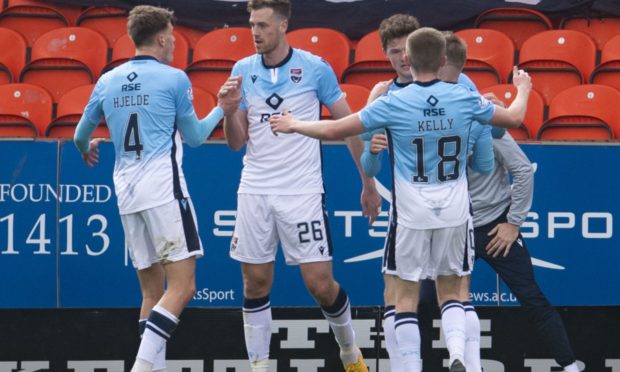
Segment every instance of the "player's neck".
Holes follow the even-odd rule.
[[[161,61],[162,56],[158,55],[160,54],[156,52],[150,48],[143,48],[139,49],[136,49],[135,56],[150,56],[158,60],[159,61]]]
[[[422,83],[424,83],[432,81],[438,79],[438,74],[435,72],[431,73],[416,73],[415,76],[415,81]]]
[[[290,48],[289,43],[285,40],[276,47],[276,48],[269,52],[262,55],[264,64],[268,66],[277,66],[288,56]]]

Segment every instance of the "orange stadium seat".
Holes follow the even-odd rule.
[[[479,89],[489,86],[507,82],[509,75],[514,64],[515,49],[512,40],[507,36],[501,32],[489,29],[467,29],[455,33],[457,36],[464,40],[467,45],[467,61],[463,71],[471,78]]]
[[[25,39],[18,32],[5,28],[0,28],[0,84],[16,82],[19,78],[20,73],[26,62],[27,45]]]
[[[557,94],[552,101],[549,107],[549,118],[538,131],[537,138],[544,140],[610,140],[616,138],[620,133],[620,108],[618,104],[620,100],[620,92],[613,88],[601,85],[589,85],[586,84],[569,88]]]
[[[19,5],[40,6],[51,8],[61,13],[66,18],[69,23],[69,26],[74,26],[77,19],[82,10],[82,8],[78,6],[67,5],[53,4],[49,2],[44,1],[28,0],[6,0],[7,7],[15,6]]]
[[[593,84],[600,84],[610,86],[620,90],[620,33],[618,35],[610,39],[603,47],[601,55],[601,62],[592,73],[589,81]]]
[[[193,102],[194,108],[199,119],[201,119],[208,115],[213,108],[217,105],[217,101],[215,96],[204,90],[198,87],[192,87],[194,101]],[[224,138],[222,123],[219,123],[212,133],[209,138],[215,139]]]
[[[40,36],[51,30],[66,27],[68,26],[68,21],[60,12],[52,8],[46,7],[27,5],[17,5],[6,8],[0,14],[0,27],[10,28],[21,34],[26,40],[28,46],[31,47]]]
[[[509,131],[516,140],[526,140],[535,138],[539,128],[541,127],[544,121],[545,105],[542,97],[537,91],[532,90],[529,97],[526,114],[523,122],[519,128],[513,129],[509,129]],[[480,90],[481,93],[493,93],[496,97],[502,101],[508,106],[513,102],[516,95],[516,88],[511,84],[501,84],[492,86]]]
[[[94,83],[99,73],[105,65],[107,57],[107,44],[104,38],[96,31],[80,27],[69,27],[53,30],[41,36],[32,47],[32,61],[24,67],[21,73],[20,82],[35,84],[44,87],[49,91],[56,102],[66,92],[75,87]]]
[[[543,14],[535,10],[524,8],[494,8],[486,11],[480,14],[475,21],[474,27],[479,28],[493,29],[504,33],[512,39],[517,49],[519,51],[524,41],[533,35],[553,28],[550,20]]]
[[[377,82],[387,80],[393,79],[396,75],[390,63],[386,57],[381,43],[380,36],[378,31],[372,31],[361,38],[356,45],[354,62],[346,68],[342,75],[342,83],[359,85],[371,90]]]
[[[184,35],[188,41],[190,49],[193,50],[195,47],[199,39],[205,35],[205,31],[200,30],[195,28],[184,25],[178,24],[174,24],[174,30]]]
[[[581,32],[569,30],[554,30],[538,33],[524,42],[520,52],[519,67],[527,71],[532,78],[533,85],[543,96],[548,104],[558,92],[573,86],[586,82],[595,66],[596,46],[590,37]]]
[[[194,49],[193,56],[193,63],[187,67],[186,71],[193,85],[197,86],[216,96],[220,87],[229,76],[232,68],[235,62],[240,59],[256,53],[250,28],[231,27],[219,29],[206,33],[197,43]]]
[[[343,83],[338,85],[345,95],[348,104],[352,112],[356,112],[360,110],[366,106],[370,90],[364,87],[352,84],[347,84]],[[321,118],[331,118],[331,114],[327,108],[323,104],[321,112]]]
[[[127,22],[128,10],[109,6],[96,6],[92,7],[89,7],[80,14],[76,22],[76,26],[83,27],[95,30],[102,34],[105,38],[109,47],[113,46],[118,38],[127,33]]]
[[[336,75],[339,81],[344,71],[349,64],[349,60],[352,43],[347,36],[340,32],[333,29],[325,28],[305,28],[287,32],[287,38],[289,43],[292,47],[302,49],[316,55],[321,57],[330,64]]]
[[[50,137],[72,138],[74,134],[77,125],[87,104],[95,85],[91,84],[89,85],[81,86],[73,89],[65,93],[59,100],[56,111],[56,119],[51,122],[47,127],[45,131],[45,136]],[[94,130],[93,137],[102,138],[110,138],[108,127],[103,122]]]
[[[580,17],[563,18],[560,24],[560,28],[578,31],[588,34],[595,42],[598,50],[602,50],[607,41],[615,36],[620,34],[620,17],[603,17],[599,18],[595,17],[588,18]]]
[[[29,84],[6,84],[0,86],[0,136],[5,137],[35,137],[41,135],[44,131],[44,129],[51,120],[53,108],[52,98],[46,90],[40,87]]]

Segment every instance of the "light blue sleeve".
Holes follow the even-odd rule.
[[[317,64],[317,75],[318,79],[316,80],[317,88],[317,94],[319,101],[329,108],[337,101],[342,98],[343,94],[338,84],[337,78],[332,68],[325,60],[321,59]]]
[[[202,144],[206,140],[223,117],[224,116],[224,112],[222,108],[217,105],[206,117],[200,120],[195,115],[177,119],[177,125],[179,130],[182,134],[185,141],[190,147],[196,147]]]
[[[492,137],[491,132],[491,127],[487,125],[483,125],[480,133],[473,146],[472,163],[471,165],[474,171],[483,174],[490,174],[494,169],[495,162]]]
[[[177,85],[175,93],[176,111],[176,118],[185,118],[193,116],[196,116],[194,109],[193,102],[192,88],[190,80],[184,72],[179,71],[177,79]]]
[[[239,109],[247,112],[247,104],[245,94],[245,90],[243,89],[243,85],[246,84],[246,79],[247,77],[243,75],[243,71],[241,66],[239,62],[238,62],[234,64],[234,65],[231,72],[231,76],[242,76],[243,79],[241,84],[241,94],[242,98],[239,105]]]
[[[466,87],[471,91],[478,91],[477,87],[476,86],[472,80],[466,75],[462,73],[460,73],[458,79],[458,84],[464,85]]]
[[[383,151],[377,154],[372,154],[370,150],[371,146],[371,141],[364,141],[364,150],[361,155],[360,161],[362,166],[363,171],[368,177],[372,177],[376,176],[379,172],[381,168],[382,156]]]
[[[488,124],[495,112],[495,106],[493,103],[482,96],[477,92],[471,92],[471,96],[472,102],[470,103],[473,110],[473,119],[483,124]]]
[[[89,144],[90,138],[100,122],[104,115],[102,107],[102,100],[99,98],[102,96],[105,85],[105,74],[97,83],[84,110],[83,114],[78,123],[74,135],[74,143],[80,152],[84,154],[89,151]]]
[[[366,131],[372,131],[386,127],[391,117],[391,112],[392,110],[389,103],[391,94],[379,97],[360,111],[360,119]]]

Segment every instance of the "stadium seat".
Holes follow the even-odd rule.
[[[534,86],[543,96],[548,104],[557,93],[570,87],[587,82],[589,77],[595,66],[596,46],[590,37],[578,31],[566,30],[553,30],[539,33],[533,36],[524,42],[520,51],[519,66],[530,74]]]
[[[610,39],[603,47],[601,55],[601,63],[595,68],[590,77],[589,83],[594,84],[598,84],[610,86],[620,90],[620,33],[618,35]]]
[[[23,35],[30,48],[40,36],[51,30],[69,26],[66,18],[58,11],[48,7],[35,6],[29,5],[17,5],[6,8],[0,14],[0,26],[14,30]]]
[[[352,43],[347,36],[340,32],[333,29],[325,28],[305,28],[287,32],[287,38],[289,43],[292,47],[302,49],[316,55],[321,57],[330,64],[340,82],[340,80],[343,72],[349,64],[349,60]]]
[[[5,28],[0,28],[0,84],[5,84],[15,82],[19,79],[20,72],[26,63],[26,59],[27,47],[25,39],[18,32]]]
[[[205,35],[205,31],[188,26],[179,24],[174,24],[174,30],[184,35],[188,41],[190,49],[194,49],[199,39]]]
[[[127,33],[117,39],[112,49],[111,60],[102,70],[102,74],[127,61],[131,58],[135,56],[135,47],[131,39]],[[173,33],[175,38],[175,45],[174,58],[171,66],[184,70],[188,67],[189,45],[186,37],[175,30]]]
[[[80,27],[69,27],[50,31],[39,38],[32,47],[32,61],[23,68],[20,77],[20,82],[35,84],[44,87],[49,91],[56,102],[66,92],[75,87],[94,83],[105,64],[107,56],[107,44],[104,38],[96,31]]]
[[[239,28],[233,27],[215,30],[207,33],[198,41],[194,49],[193,56],[193,63],[187,67],[186,71],[193,85],[197,86],[216,96],[220,87],[230,75],[230,72],[235,62],[240,59],[255,53],[252,34],[250,28]]]
[[[354,62],[346,68],[342,75],[342,82],[348,84],[353,84],[372,89],[377,82],[386,80],[393,79],[396,75],[390,63],[386,57],[383,49],[378,31],[372,31],[361,38],[356,45]]]
[[[53,106],[51,97],[47,91],[40,87],[29,84],[6,84],[0,86],[0,136],[5,137],[35,137],[41,135],[52,117]]]
[[[515,49],[512,40],[507,36],[501,32],[489,29],[467,29],[454,33],[459,37],[467,44],[467,61],[463,71],[471,78],[479,89],[489,86],[507,82],[509,75],[514,64]],[[492,81],[497,81],[493,84],[487,84]]]
[[[347,101],[352,112],[356,112],[360,110],[366,106],[370,90],[364,87],[356,85],[343,83],[338,85],[345,95]],[[331,118],[331,114],[326,106],[322,105],[321,117],[326,119]]]
[[[127,22],[128,10],[109,6],[94,6],[86,9],[80,14],[76,22],[76,26],[92,29],[97,31],[103,35],[107,41],[107,45],[111,47],[115,44],[116,40],[127,32]]]
[[[529,97],[526,114],[523,122],[519,128],[513,129],[509,129],[509,131],[516,140],[526,140],[535,138],[539,128],[541,127],[544,121],[545,105],[542,97],[537,91],[532,90]],[[481,93],[493,93],[499,99],[504,102],[507,107],[513,102],[517,92],[515,87],[511,84],[501,84],[492,86],[480,90]]]
[[[620,92],[610,87],[599,85],[584,85],[572,87],[557,94],[552,101],[549,107],[549,118],[538,131],[537,139],[546,140],[610,140],[616,138],[620,133],[620,108],[618,104],[620,100]]]
[[[61,13],[66,18],[69,23],[69,26],[74,26],[77,19],[82,10],[82,8],[78,6],[54,4],[52,4],[48,1],[24,0],[5,0],[7,7],[22,5],[37,6],[49,7]]]
[[[486,11],[480,14],[475,21],[474,27],[478,28],[493,29],[504,33],[512,39],[517,50],[519,51],[524,41],[533,35],[553,28],[550,20],[543,14],[535,10],[524,8],[494,8]]]
[[[620,34],[620,17],[603,17],[599,18],[595,17],[588,18],[580,17],[569,17],[561,20],[560,28],[563,29],[578,31],[588,34],[596,44],[598,50],[602,50],[607,41],[615,36]]]
[[[60,99],[57,105],[56,114],[56,119],[51,122],[47,127],[45,131],[45,136],[50,137],[72,138],[74,134],[77,125],[87,104],[95,85],[91,84],[72,89],[64,94]],[[94,130],[93,137],[102,138],[110,138],[108,127],[103,122]]]

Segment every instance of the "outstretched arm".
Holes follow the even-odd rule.
[[[280,115],[275,115],[271,116],[270,121],[271,128],[274,133],[299,133],[316,139],[333,140],[339,140],[343,138],[363,133],[365,130],[357,112],[340,119],[334,120],[304,121],[299,121],[287,112],[284,112]]]

